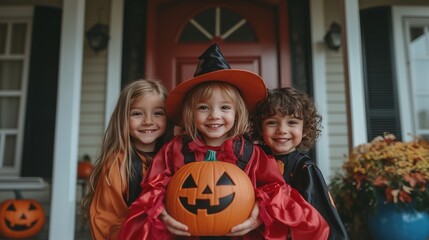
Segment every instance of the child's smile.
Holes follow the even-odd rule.
[[[285,143],[291,139],[289,138],[273,138],[273,140],[279,143]]]
[[[149,129],[147,130],[139,130],[139,132],[144,133],[151,133],[157,131],[157,129]]]
[[[221,124],[210,124],[212,125],[207,125],[207,127],[215,129],[220,127],[223,125]]]

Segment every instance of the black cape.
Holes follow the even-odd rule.
[[[283,174],[284,180],[297,190],[298,190],[303,197],[309,203],[320,213],[330,227],[330,234],[328,239],[333,240],[347,240],[349,239],[343,223],[336,209],[325,181],[321,172],[312,159],[296,150],[286,155],[275,155],[275,157],[278,161],[282,161],[284,165],[284,170]]]

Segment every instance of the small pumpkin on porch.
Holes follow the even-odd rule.
[[[78,165],[77,174],[79,179],[88,179],[92,173],[93,167],[92,162],[91,164],[89,155],[84,155],[83,160],[78,163]]]
[[[10,238],[26,238],[34,236],[42,230],[45,222],[45,214],[43,209],[40,203],[33,199],[9,199],[4,201],[0,205],[0,232],[3,237]]]
[[[255,201],[253,186],[246,173],[233,164],[219,161],[216,161],[216,152],[209,150],[206,157],[205,161],[189,163],[181,167],[172,177],[167,188],[166,197],[166,210],[172,217],[188,226],[188,230],[192,235],[199,236],[218,236],[225,235],[230,232],[232,227],[243,222],[248,219],[253,208]]]

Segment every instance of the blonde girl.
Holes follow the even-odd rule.
[[[165,103],[168,92],[160,82],[141,79],[130,83],[122,90],[104,135],[100,153],[88,183],[87,194],[82,201],[82,216],[84,220],[89,220],[93,239],[117,239],[121,224],[127,215],[129,206],[141,192],[140,184],[151,162],[152,158],[162,145],[172,137],[173,129],[172,125],[167,119],[165,112]]]

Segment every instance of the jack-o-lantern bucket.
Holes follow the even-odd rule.
[[[7,199],[0,204],[0,235],[4,237],[11,238],[26,238],[31,237],[37,234],[43,228],[45,221],[45,214],[43,209],[40,203],[33,199]]]
[[[188,226],[188,230],[192,235],[199,236],[221,236],[230,233],[232,227],[237,225],[249,218],[255,202],[255,198],[253,186],[246,173],[233,164],[215,160],[215,152],[209,150],[205,161],[189,163],[180,168],[172,177],[167,188],[166,197],[166,210],[172,217]]]

